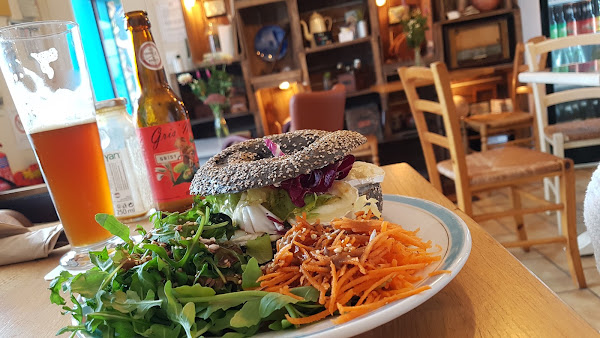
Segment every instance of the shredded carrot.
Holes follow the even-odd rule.
[[[356,213],[356,219],[343,218],[332,221],[330,225],[323,225],[318,221],[312,224],[308,223],[305,215],[296,218],[296,223],[277,243],[277,252],[272,262],[266,266],[265,273],[260,279],[260,289],[278,292],[296,298],[289,289],[301,286],[312,286],[319,291],[319,302],[325,309],[318,313],[306,317],[294,318],[286,315],[286,320],[295,325],[308,324],[325,318],[339,311],[340,316],[333,322],[339,324],[362,315],[396,300],[408,297],[428,289],[428,286],[415,287],[414,284],[424,279],[418,273],[432,263],[440,260],[441,247],[436,245],[437,252],[433,252],[433,244],[418,237],[419,230],[409,231],[396,224],[376,218],[370,211],[366,213],[361,211]],[[437,270],[428,276],[451,272],[446,270]]]
[[[453,272],[450,270],[437,270],[432,272],[431,273],[430,271],[429,276],[433,276],[446,273],[446,274],[450,274]]]

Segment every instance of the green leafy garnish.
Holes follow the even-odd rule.
[[[226,210],[239,201],[239,193],[202,199],[197,197],[191,210],[181,213],[156,212],[150,219],[155,227],[150,232],[138,226],[136,230],[144,238],[140,244],[131,239],[130,229],[111,215],[101,214],[96,215],[97,222],[114,235],[123,240],[110,255],[107,249],[89,253],[94,267],[75,276],[65,270],[50,283],[50,301],[59,306],[64,313],[72,316],[79,324],[61,328],[58,334],[81,331],[93,336],[193,337],[208,336],[238,337],[249,336],[263,330],[281,330],[292,326],[285,318],[286,313],[294,317],[308,315],[323,307],[317,303],[319,292],[311,287],[292,288],[290,292],[304,300],[277,293],[255,290],[261,285],[257,280],[263,274],[260,265],[273,259],[272,245],[268,235],[261,236],[242,247],[227,241],[236,229]],[[252,198],[262,198],[261,192]],[[69,305],[63,294],[68,297]]]

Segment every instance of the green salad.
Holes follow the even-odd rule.
[[[258,332],[284,329],[294,326],[285,319],[285,313],[294,318],[308,316],[324,309],[317,302],[319,292],[312,287],[300,287],[289,290],[299,299],[284,294],[254,290],[259,286],[257,279],[262,275],[261,264],[272,260],[274,251],[269,235],[260,236],[241,245],[231,239],[237,229],[229,216],[218,211],[223,207],[223,201],[209,201],[196,197],[192,208],[184,213],[156,212],[151,218],[153,229],[148,232],[139,226],[136,230],[142,237],[142,242],[133,242],[129,228],[110,215],[98,214],[95,219],[106,229],[123,240],[110,255],[107,249],[89,254],[94,267],[76,276],[65,270],[50,283],[51,302],[60,306],[64,314],[71,315],[77,324],[62,328],[57,334],[83,332],[94,337],[189,337],[212,336],[238,337],[254,335]]]

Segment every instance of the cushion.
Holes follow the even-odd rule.
[[[553,155],[525,148],[517,147],[505,147],[487,151],[470,154],[466,156],[466,162],[469,180],[471,185],[477,185],[495,183],[515,179],[529,177],[533,175],[549,173],[560,170],[564,160]],[[437,166],[439,173],[454,180],[455,176],[452,166],[451,160],[446,160],[438,163]]]

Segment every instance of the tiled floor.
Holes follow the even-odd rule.
[[[521,262],[535,274],[564,301],[568,304],[595,328],[600,331],[600,275],[596,267],[594,256],[588,256],[582,257],[582,262],[587,282],[588,288],[579,290],[572,281],[568,271],[566,255],[560,244],[551,244],[533,247],[530,252],[525,252],[519,248],[509,249]],[[538,235],[557,232],[556,217],[553,213],[549,215],[533,215],[525,216],[525,222],[529,238],[534,238]],[[576,168],[576,189],[578,232],[584,231],[583,218],[583,202],[585,191],[595,168]],[[488,221],[480,223],[493,237],[500,241],[515,240],[514,223],[512,218],[508,217],[497,221]],[[507,206],[509,202],[506,192],[500,191],[482,196],[480,200],[475,203],[475,212],[491,210],[503,205]],[[542,184],[532,186],[528,190],[542,197]]]

